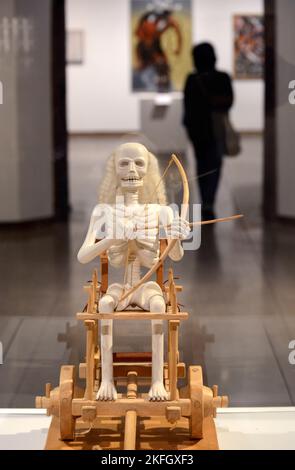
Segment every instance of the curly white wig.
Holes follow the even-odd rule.
[[[139,190],[139,203],[144,204],[148,203],[151,204],[155,203],[157,204],[166,205],[167,203],[166,193],[164,184],[161,178],[158,161],[156,157],[143,146],[148,155],[148,165],[147,172],[143,180],[143,185]],[[115,163],[115,156],[120,147],[120,145],[111,155],[107,160],[105,175],[102,181],[99,192],[99,204],[114,204],[116,201],[116,196],[122,195],[122,190],[116,174]]]

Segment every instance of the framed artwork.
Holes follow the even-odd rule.
[[[67,41],[66,50],[67,64],[78,65],[82,65],[84,61],[84,32],[76,30],[74,31],[67,31]]]
[[[160,92],[179,91],[183,89],[186,76],[192,70],[191,53],[191,39],[192,35],[191,12],[191,0],[131,0],[131,23],[132,90],[136,92]]]
[[[235,79],[259,79],[263,78],[264,72],[264,58],[265,54],[264,35],[264,19],[263,15],[249,14],[234,15],[233,21],[234,35],[234,55],[233,74]]]

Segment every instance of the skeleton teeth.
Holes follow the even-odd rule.
[[[135,177],[131,177],[129,178],[123,178],[123,181],[127,181],[131,182],[135,181],[139,181],[140,179]]]

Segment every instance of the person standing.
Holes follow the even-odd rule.
[[[192,51],[193,59],[196,70],[187,77],[184,92],[184,118],[183,123],[186,128],[188,136],[193,146],[197,163],[197,168],[202,206],[202,219],[207,220],[215,217],[214,212],[214,205],[222,168],[222,160],[225,146],[224,135],[224,114],[228,112],[233,103],[234,96],[230,77],[227,73],[215,70],[216,56],[213,46],[208,43],[202,43],[193,47]]]

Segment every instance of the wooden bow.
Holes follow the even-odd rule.
[[[133,287],[124,293],[120,300],[120,302],[124,300],[134,292],[153,275],[162,264],[176,244],[179,239],[171,239],[168,243],[166,248],[160,257],[158,261]],[[183,190],[183,197],[181,209],[181,218],[186,219],[187,215],[189,200],[189,189],[188,180],[184,169],[181,163],[177,157],[173,153],[172,158],[173,162],[176,164],[182,180]]]

